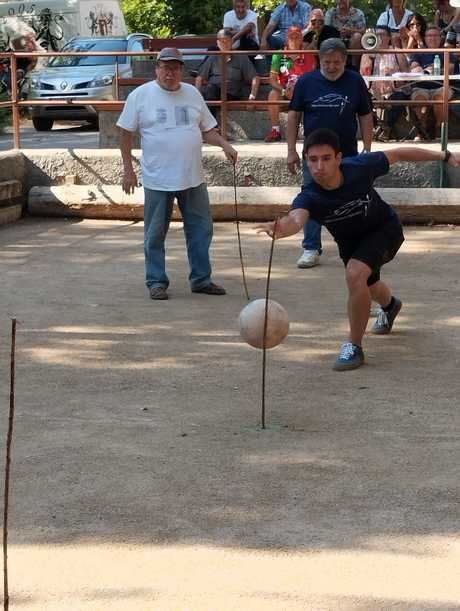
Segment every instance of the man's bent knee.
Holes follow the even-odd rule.
[[[366,264],[358,260],[354,259],[350,259],[346,265],[345,274],[346,281],[349,289],[354,291],[363,287],[367,287],[367,281],[372,272],[371,268]]]

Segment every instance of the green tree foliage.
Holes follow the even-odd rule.
[[[165,37],[181,34],[210,34],[215,32],[221,27],[224,13],[232,8],[232,0],[122,0],[123,9],[129,30],[148,33],[156,37]],[[353,5],[363,10],[367,18],[368,27],[373,27],[379,15],[385,8],[387,4],[386,0],[353,0]],[[273,9],[284,0],[252,0],[252,6],[258,13],[261,18],[262,24],[266,23]],[[432,0],[408,0],[408,9],[418,11],[426,17],[428,21],[432,21],[434,10]],[[327,9],[335,5],[337,0],[322,0],[318,2],[308,0],[312,6]]]
[[[362,10],[366,16],[368,27],[374,27],[378,17],[385,9],[387,5],[387,0],[353,0],[352,5]],[[428,22],[432,21],[434,13],[433,0],[409,0],[407,6],[410,10],[417,11],[427,18]],[[269,16],[271,12],[282,0],[252,0],[253,7],[264,21],[268,21]],[[336,0],[324,0],[317,2],[313,0],[308,0],[312,7],[326,10],[336,5]]]
[[[181,34],[210,34],[215,32],[222,26],[223,14],[232,7],[232,0],[122,0],[123,10],[129,31],[135,31],[144,32],[160,38]]]
[[[211,34],[216,32],[222,25],[224,13],[232,8],[232,0],[170,0],[174,16],[175,29],[178,34],[192,33],[199,34]]]
[[[150,34],[157,38],[165,38],[171,36],[174,32],[174,28],[173,12],[169,0],[122,0],[122,7],[129,32],[142,32]]]

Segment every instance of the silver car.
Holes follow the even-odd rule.
[[[97,125],[97,108],[84,104],[85,100],[113,100],[113,81],[115,77],[117,62],[119,76],[125,78],[132,77],[132,61],[135,57],[99,56],[67,57],[61,56],[50,59],[45,67],[30,73],[28,99],[51,100],[58,98],[69,98],[81,100],[81,104],[31,106],[32,123],[37,131],[50,131],[55,120],[86,120]],[[84,52],[97,51],[143,51],[142,40],[151,37],[146,34],[131,34],[125,37],[85,38],[74,38],[63,47],[62,51]]]

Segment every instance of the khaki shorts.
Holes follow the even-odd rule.
[[[428,89],[419,87],[415,87],[412,91],[411,96],[411,101],[416,97],[420,98],[423,97],[427,100],[433,100],[435,96],[438,97],[442,97],[443,93],[443,87],[432,89]],[[453,90],[449,87],[448,94],[449,101],[453,95]]]

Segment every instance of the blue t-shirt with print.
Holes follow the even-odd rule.
[[[301,76],[297,81],[289,107],[290,110],[304,113],[304,133],[306,138],[313,130],[320,128],[327,128],[333,130],[339,138],[341,149],[344,156],[352,156],[357,154],[357,117],[371,113],[372,109],[369,93],[361,75],[351,70],[345,70],[343,75],[335,81],[328,80],[321,73],[319,69]]]
[[[332,190],[326,190],[313,181],[304,186],[292,203],[292,209],[302,208],[308,210],[311,217],[326,227],[337,242],[360,238],[392,219],[398,220],[396,213],[390,205],[384,202],[373,187],[374,179],[389,172],[389,163],[385,154],[381,152],[363,154],[343,159],[341,170],[343,177],[343,183],[339,188]]]

